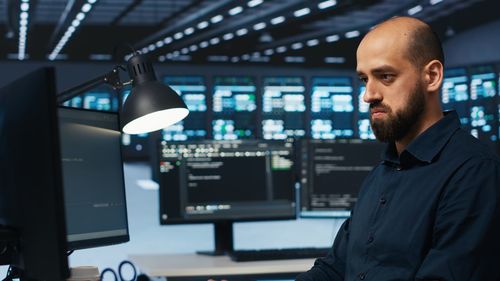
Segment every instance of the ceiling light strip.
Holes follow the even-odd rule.
[[[248,7],[255,7],[263,3],[263,0],[252,0],[247,3]]]
[[[408,10],[408,15],[412,16],[422,11],[423,9],[424,8],[420,5],[418,5],[409,9]]]
[[[162,40],[158,40],[155,44],[151,44],[142,48],[141,51],[143,53],[147,53],[153,51],[157,49],[165,46],[171,43],[176,40],[179,40],[194,33],[195,33],[195,27],[188,27],[182,32],[177,32],[173,35],[167,36]],[[204,20],[195,25],[198,30],[203,30],[210,26],[210,24],[216,24],[221,22],[226,18],[221,14],[217,14],[208,20]],[[228,15],[233,16],[237,15],[243,12],[244,8],[241,6],[236,6],[229,9],[227,13]],[[265,0],[252,0],[247,3],[248,7],[252,8],[262,4]],[[166,56],[162,56],[163,61]],[[237,36],[242,36],[241,34]],[[126,55],[125,59],[128,57]],[[163,43],[159,42],[163,41]]]
[[[337,5],[337,0],[328,0],[318,3],[318,9],[323,10]],[[296,18],[302,17],[311,13],[311,8],[305,7],[300,9],[296,10],[292,13]],[[277,16],[269,20],[270,25],[276,25],[285,22],[286,19],[285,16]],[[264,22],[260,22],[251,26],[253,30],[257,31],[261,31],[265,29],[270,26]],[[249,33],[247,28],[241,28],[236,30],[234,34],[235,34],[239,37],[243,36]],[[324,39],[329,43],[338,41],[341,38],[337,35],[330,35]],[[319,40],[314,38],[307,41],[306,46],[311,47],[319,45]],[[254,7],[261,4],[264,0],[252,0],[246,4],[250,7]],[[296,50],[303,48],[303,43],[297,42],[294,44],[292,44],[291,49]],[[351,33],[346,34],[346,38],[353,38],[359,36],[359,31],[354,31]],[[235,38],[237,38],[231,34],[233,33],[229,33],[222,37],[226,42]],[[285,52],[287,49],[283,46],[277,48],[277,53]],[[199,43],[201,48],[200,49],[206,48],[208,45],[206,41]],[[211,40],[211,45],[216,45],[221,41],[217,38],[215,38],[213,43]],[[271,49],[267,50],[269,55],[273,54],[274,50]],[[229,14],[232,14],[231,10],[235,9],[242,6],[238,6],[230,10]],[[167,53],[172,56],[173,53]]]
[[[75,17],[55,47],[52,51],[48,56],[49,60],[55,60],[60,52],[64,47],[78,27],[79,27],[81,23],[92,9],[97,0],[87,0],[85,4],[83,4],[79,13]]]
[[[321,2],[318,4],[318,8],[320,9],[324,9],[332,7],[336,5],[338,3],[334,0],[329,0]]]
[[[310,8],[306,8],[308,7],[304,8],[303,8],[295,11],[293,14],[295,17],[301,17],[306,15],[310,13],[311,12]]]
[[[289,45],[291,50],[297,50],[301,49],[305,45],[309,47],[313,47],[320,44],[320,40],[315,38],[311,38],[303,42],[296,42]],[[277,53],[284,53],[288,51],[288,47],[283,45],[273,48],[269,48],[263,51],[265,55],[270,56]],[[346,60],[345,57],[325,57],[324,62],[327,63],[335,63],[340,64],[345,63]],[[320,10],[335,6],[337,2],[333,0],[328,0],[319,3],[318,7]],[[344,33],[344,38],[349,39],[356,38],[361,35],[361,30],[352,30]],[[336,34],[331,34],[324,37],[324,41],[328,43],[336,42],[340,40],[340,35]],[[423,9],[422,5],[418,5],[408,9],[408,14],[413,15],[418,13],[422,11]],[[298,17],[311,13],[305,8],[294,11],[294,16]],[[254,25],[254,29],[259,30],[264,29],[260,27],[262,27],[265,23],[262,22]],[[444,0],[429,0],[431,5],[435,5],[442,2]],[[283,22],[282,17],[278,17],[273,19],[281,18],[275,21],[278,23],[274,23],[272,19],[270,23],[274,25]],[[250,57],[249,54],[243,54],[241,57],[242,60],[249,60]]]
[[[30,5],[29,0],[22,0],[20,6],[19,27],[19,32],[18,53],[18,60],[24,60],[26,56],[26,45],[28,26],[29,11]]]
[[[292,13],[295,17],[302,17],[311,13],[311,8],[305,7],[300,9],[296,10]],[[338,3],[334,0],[329,0],[318,3],[318,7],[320,10],[325,9],[334,6]],[[277,25],[282,23],[286,20],[285,16],[277,16],[269,20],[270,25]],[[265,22],[260,22],[251,26],[252,30],[259,31],[263,30],[270,26]],[[243,36],[249,33],[247,28],[241,28],[234,32],[239,37]],[[252,0],[247,3],[248,7],[254,7],[263,3],[263,0]],[[234,9],[238,11],[243,9],[240,5],[228,11],[230,15],[234,13]],[[309,46],[313,46],[319,44],[315,40],[308,42]],[[203,23],[204,23],[202,27],[205,28],[205,24],[207,27],[208,25],[207,21],[198,23],[198,28]],[[234,36],[226,36],[225,41],[228,41],[236,37]],[[147,47],[142,49],[147,52]],[[215,43],[218,44],[219,40]]]

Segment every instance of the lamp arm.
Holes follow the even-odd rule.
[[[113,89],[118,90],[122,88],[123,86],[128,84],[129,82],[120,82],[119,71],[120,69],[124,71],[126,70],[122,65],[118,65],[111,71],[104,75],[100,76],[69,89],[58,94],[57,99],[58,105],[93,88],[98,85],[103,84],[107,84],[112,85]]]

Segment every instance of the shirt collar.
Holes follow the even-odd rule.
[[[444,112],[444,117],[430,127],[411,142],[401,154],[401,157],[399,157],[394,143],[389,143],[386,148],[383,154],[383,160],[398,164],[400,164],[403,156],[408,153],[419,161],[424,162],[431,163],[442,149],[456,130],[460,129],[460,123],[458,115],[455,111]]]

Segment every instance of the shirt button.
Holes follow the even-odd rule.
[[[367,275],[363,272],[362,272],[358,274],[358,276],[360,280],[364,280],[366,276]]]
[[[384,205],[385,203],[386,205],[386,201],[387,201],[384,197],[381,197],[380,200],[380,204]]]
[[[402,166],[397,166],[396,170],[397,168],[397,171],[401,171],[403,169]]]
[[[374,241],[374,237],[372,236],[370,236],[367,241],[368,243],[372,243]]]

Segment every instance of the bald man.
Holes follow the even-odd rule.
[[[374,168],[363,184],[351,217],[345,221],[338,233],[331,251],[326,257],[317,260],[311,270],[298,276],[296,280],[375,280],[379,281],[424,280],[455,280],[472,281],[500,280],[500,160],[482,143],[461,129],[456,111],[442,113],[439,98],[439,90],[442,83],[444,58],[440,41],[428,25],[414,18],[398,17],[389,20],[377,26],[364,37],[357,50],[357,70],[359,78],[367,85],[363,100],[370,104],[370,119],[372,128],[377,139],[388,144],[380,164]]]

